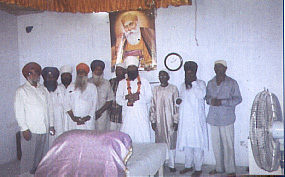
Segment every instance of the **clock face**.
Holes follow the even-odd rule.
[[[164,63],[166,68],[171,71],[176,71],[180,69],[182,65],[183,61],[181,56],[179,54],[175,53],[172,53],[168,54],[165,58]]]

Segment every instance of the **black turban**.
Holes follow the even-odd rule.
[[[46,79],[48,74],[51,73],[56,80],[58,79],[59,75],[59,70],[55,67],[45,67],[42,71],[42,76],[45,81]]]
[[[28,63],[24,66],[22,70],[22,74],[23,74],[26,79],[28,75],[31,70],[34,70],[40,73],[41,71],[41,67],[38,63],[34,62],[29,62],[31,63]]]
[[[186,63],[185,61],[184,67],[184,71],[190,70],[196,73],[197,71],[198,66],[196,62],[192,61],[187,61]]]
[[[90,66],[90,67],[92,71],[93,72],[96,66],[101,66],[104,71],[105,65],[105,63],[103,61],[99,60],[93,60]]]

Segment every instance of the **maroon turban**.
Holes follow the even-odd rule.
[[[41,67],[38,63],[34,62],[30,62],[28,63],[23,67],[22,72],[22,73],[26,79],[28,76],[30,71],[33,70],[37,71],[37,72],[41,73]]]

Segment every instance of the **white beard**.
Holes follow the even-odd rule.
[[[28,79],[27,79],[30,84],[33,85],[38,85],[36,84],[40,81],[40,77],[34,79],[30,79],[28,76]]]
[[[75,90],[79,89],[81,92],[82,93],[87,87],[88,81],[88,77],[86,76],[78,76],[76,77],[75,86]]]
[[[128,42],[129,43],[132,45],[136,45],[140,42],[141,36],[140,26],[138,22],[137,23],[136,29],[129,31],[125,32],[125,35]]]
[[[101,82],[102,84],[103,78],[103,74],[99,76],[98,76],[94,74],[92,74],[93,78],[93,81],[96,86],[100,86]]]

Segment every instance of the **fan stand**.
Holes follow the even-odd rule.
[[[262,169],[257,165],[255,161],[253,156],[251,144],[250,139],[248,139],[248,145],[249,161],[249,175],[284,175],[284,168],[281,168],[281,166],[276,170],[278,171],[269,172]],[[284,156],[284,149],[282,152]],[[284,157],[283,159],[283,165],[284,163]]]
[[[269,92],[268,90],[264,90],[264,91],[257,94],[254,100],[251,111],[250,124],[250,128],[249,135],[250,133],[249,144],[249,174],[254,175],[284,175],[284,122],[281,109],[280,104],[277,98],[274,94]]]

